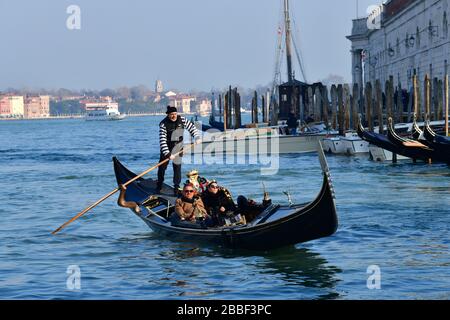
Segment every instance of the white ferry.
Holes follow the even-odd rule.
[[[87,110],[86,111],[86,115],[85,120],[90,121],[96,121],[117,120],[121,120],[125,118],[125,115],[121,114],[118,110],[118,108],[117,104],[109,104],[105,106],[99,106],[91,107]]]

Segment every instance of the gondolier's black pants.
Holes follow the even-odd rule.
[[[172,162],[174,174],[173,177],[173,182],[175,189],[179,188],[180,187],[181,179],[181,164],[182,160],[181,157],[178,157],[173,161]],[[165,172],[167,168],[170,161],[168,161],[161,165],[158,169],[158,181],[157,186],[160,190],[161,189],[164,182]],[[159,162],[161,162],[169,158],[171,156],[164,156],[161,152]]]

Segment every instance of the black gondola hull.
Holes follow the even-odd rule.
[[[389,151],[395,154],[401,155],[413,159],[426,161],[432,157],[432,151],[421,148],[409,148],[392,142],[389,137],[384,135],[373,132],[366,131],[360,122],[358,126],[357,132],[360,137],[364,140],[374,145]]]
[[[338,221],[332,184],[328,172],[324,172],[322,188],[316,199],[308,204],[294,207],[280,206],[265,223],[228,228],[196,229],[176,227],[162,217],[146,213],[147,208],[141,207],[145,213],[138,215],[153,231],[165,237],[175,240],[190,241],[212,243],[231,248],[238,248],[254,250],[267,250],[305,242],[333,235],[337,231]],[[131,201],[142,202],[154,193],[155,181],[150,179],[140,179],[127,187],[126,200]],[[136,176],[136,175],[124,167],[118,160],[114,157],[114,167],[118,184],[122,184]],[[175,199],[171,194],[172,190],[169,186],[165,185],[161,196],[174,204]]]

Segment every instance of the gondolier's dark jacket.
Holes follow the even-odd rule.
[[[200,134],[193,123],[182,116],[178,116],[177,121],[173,122],[167,117],[160,122],[159,137],[161,154],[166,157],[169,156],[174,147],[179,143],[183,141],[184,129],[187,129],[191,135],[195,140],[200,138]]]

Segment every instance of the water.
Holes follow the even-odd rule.
[[[115,155],[133,171],[140,172],[158,162],[157,129],[159,117],[128,118],[119,122],[86,122],[82,120],[0,122],[0,175],[2,183],[0,198],[0,299],[305,299],[450,299],[450,293],[450,168],[444,165],[374,163],[363,157],[328,157],[337,197],[337,208],[340,221],[338,232],[332,237],[269,252],[233,251],[218,247],[175,242],[158,236],[128,210],[116,206],[116,195],[54,237],[49,232],[116,187],[111,158]],[[283,190],[291,190],[295,202],[311,201],[321,188],[321,173],[317,155],[282,156],[279,175],[262,177],[258,165],[183,166],[183,171],[196,167],[207,177],[214,177],[231,189],[233,195],[246,194],[260,200],[262,193],[259,181],[264,181],[274,201],[287,203]],[[381,271],[381,290],[367,289],[367,267],[378,265]],[[71,290],[67,286],[68,266],[79,266],[81,273],[81,290]],[[171,181],[171,167],[166,181]]]

